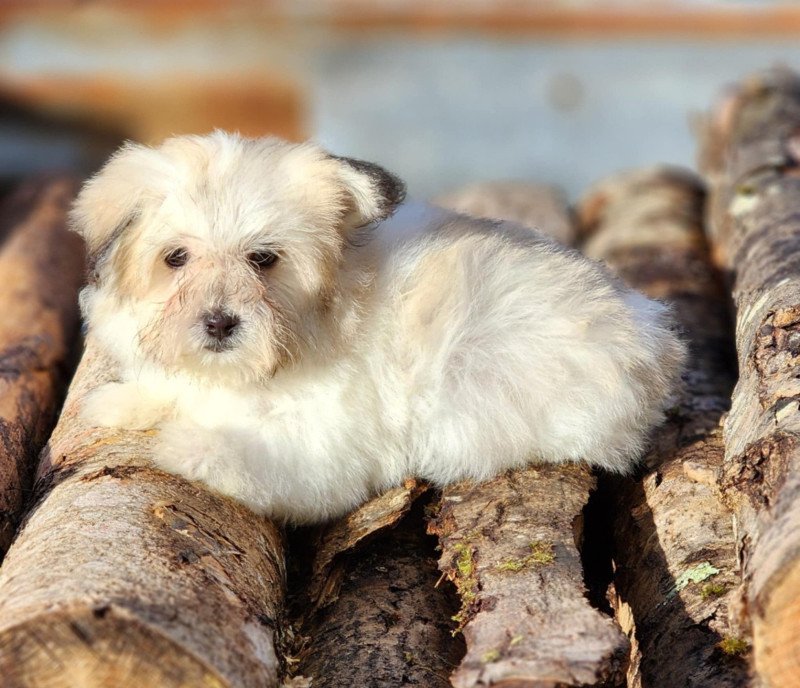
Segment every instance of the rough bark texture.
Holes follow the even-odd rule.
[[[447,677],[463,652],[462,643],[451,636],[456,603],[446,589],[437,587],[438,576],[432,543],[425,537],[419,498],[429,489],[425,484],[409,479],[405,484],[369,501],[344,518],[323,528],[314,536],[306,537],[314,542],[309,576],[301,576],[297,602],[300,631],[294,650],[298,656],[295,670],[299,677],[309,678],[314,687],[345,688],[356,686],[380,688],[409,685],[430,688],[449,686]]]
[[[30,488],[37,455],[54,423],[56,409],[66,385],[77,340],[79,321],[77,293],[83,278],[84,260],[81,240],[65,228],[65,211],[75,189],[75,182],[67,177],[26,183],[0,205],[0,274],[4,283],[0,298],[0,479],[0,557],[9,546]]]
[[[432,539],[425,537],[421,503],[417,502],[414,510],[395,527],[381,533],[363,547],[349,553],[339,553],[332,578],[337,581],[335,594],[328,589],[325,606],[318,606],[303,630],[311,638],[302,655],[298,673],[311,678],[314,688],[390,688],[394,686],[419,686],[423,688],[444,688],[449,686],[448,676],[463,653],[462,642],[452,637],[453,624],[450,618],[458,611],[455,597],[436,585],[438,577]]]
[[[478,686],[529,687],[596,686],[623,685],[628,648],[625,637],[612,619],[590,606],[586,596],[579,550],[583,532],[583,511],[596,480],[584,465],[538,466],[510,473],[483,484],[458,484],[445,489],[439,512],[430,522],[430,530],[439,536],[442,549],[440,569],[456,586],[463,604],[457,618],[465,637],[468,652],[452,677],[453,685],[462,688]]]
[[[608,492],[615,568],[613,605],[633,644],[628,687],[669,686],[708,688],[752,685],[745,660],[737,655],[743,648],[742,631],[730,617],[730,607],[736,603],[740,581],[731,513],[723,503],[717,483],[724,452],[719,420],[728,407],[735,374],[729,306],[718,275],[711,266],[703,231],[704,188],[691,174],[666,167],[614,177],[595,188],[585,199],[580,213],[588,232],[593,232],[585,247],[586,254],[604,260],[628,283],[652,297],[673,303],[676,317],[692,347],[683,392],[653,440],[653,448],[645,458],[642,475],[634,479],[606,478],[604,486]]]
[[[736,341],[740,375],[724,430],[726,448],[722,479],[726,494],[736,511],[738,545],[747,591],[745,609],[752,623],[756,669],[772,687],[785,688],[800,686],[800,526],[800,388],[798,369],[800,350],[800,213],[800,78],[786,71],[776,71],[750,78],[728,93],[705,121],[701,166],[710,179],[709,225],[717,259],[730,273],[736,312]]]
[[[248,510],[184,480],[153,469],[146,460],[153,433],[88,428],[76,413],[88,390],[114,376],[113,368],[92,349],[91,341],[69,392],[64,412],[42,456],[35,489],[35,500],[0,571],[0,673],[7,688],[162,686],[264,687],[277,685],[276,630],[280,628],[284,578],[281,535],[273,525]]]
[[[559,686],[616,685],[623,682],[628,645],[624,636],[612,620],[591,606],[587,600],[579,551],[583,511],[596,482],[589,469],[581,466],[545,466],[512,472],[482,485],[461,484],[446,489],[429,529],[439,537],[442,551],[439,564],[444,576],[456,583],[462,606],[455,618],[465,637],[468,651],[451,680],[459,688],[488,685],[505,686]],[[548,187],[506,182],[478,185],[438,199],[439,203],[468,213],[519,222],[535,227],[565,243],[574,243],[576,236],[572,219],[561,196]]]
[[[396,526],[408,513],[417,499],[427,490],[427,485],[410,478],[403,486],[391,490],[367,502],[345,517],[323,528],[316,538],[310,580],[304,592],[308,602],[315,610],[326,606],[337,598],[343,575],[347,572],[346,556],[361,545],[383,531]]]
[[[437,204],[467,214],[484,218],[506,220],[539,229],[568,246],[576,242],[576,226],[571,217],[562,194],[554,188],[545,185],[523,182],[506,181],[478,183],[440,196],[433,200]]]

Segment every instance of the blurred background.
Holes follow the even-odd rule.
[[[314,138],[334,152],[377,161],[407,179],[411,194],[426,197],[476,180],[523,179],[556,183],[572,198],[603,175],[620,169],[659,162],[693,164],[692,118],[706,108],[721,86],[750,71],[780,63],[800,67],[800,2],[699,0],[203,0],[0,0],[0,177],[7,179],[45,169],[70,167],[87,174],[124,138],[154,143],[171,134],[208,131],[217,127],[254,135],[276,134],[291,139]]]

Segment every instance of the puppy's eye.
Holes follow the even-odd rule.
[[[188,252],[182,248],[176,248],[164,256],[164,261],[168,267],[175,269],[180,268],[187,263],[189,256]]]
[[[257,252],[253,252],[247,255],[248,262],[256,269],[263,270],[268,268],[275,264],[278,259],[278,255],[272,251],[259,251]]]

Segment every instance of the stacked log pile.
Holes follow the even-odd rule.
[[[114,366],[88,340],[55,429],[52,423],[80,344],[76,298],[82,270],[82,247],[64,229],[65,210],[76,184],[66,179],[45,180],[19,188],[0,208],[0,274],[8,276],[0,325],[0,550],[8,550],[0,570],[0,677],[9,688],[131,686],[304,687],[483,686],[550,688],[589,686],[748,688],[800,687],[800,395],[796,360],[800,355],[800,132],[800,76],[777,70],[747,80],[727,93],[702,123],[700,166],[705,178],[667,167],[610,177],[590,191],[572,214],[551,188],[514,183],[478,185],[438,200],[463,212],[534,225],[609,265],[622,279],[650,296],[670,302],[692,351],[683,386],[635,476],[597,475],[582,465],[530,466],[480,484],[462,483],[437,491],[412,479],[333,524],[287,532],[203,487],[153,469],[147,457],[155,433],[87,428],[77,411],[91,389],[116,377]]]

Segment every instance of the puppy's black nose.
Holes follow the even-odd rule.
[[[206,314],[203,319],[204,326],[207,334],[217,340],[222,341],[229,337],[233,334],[241,320],[235,315],[219,310],[215,310]]]

